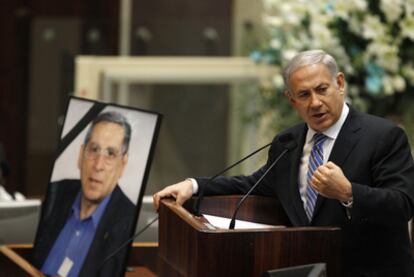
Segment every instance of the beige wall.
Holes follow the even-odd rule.
[[[254,1],[250,0],[235,0],[233,10],[233,55],[245,55],[246,50],[249,51],[251,44],[254,44],[254,36],[259,35],[260,31],[261,19],[262,10],[263,10],[262,0],[258,0]],[[245,22],[250,22],[253,24],[254,32],[253,36],[248,36],[245,27]]]

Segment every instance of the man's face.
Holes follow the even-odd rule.
[[[114,189],[119,179],[122,175],[128,160],[128,154],[122,155],[122,145],[124,137],[124,131],[121,125],[108,122],[101,122],[96,125],[92,131],[90,139],[87,145],[82,145],[78,161],[78,166],[80,170],[81,180],[84,199],[90,202],[98,203]]]
[[[322,132],[329,128],[339,119],[344,103],[344,97],[343,93],[344,89],[345,81],[343,73],[338,73],[337,76],[332,76],[326,66],[321,63],[302,67],[292,73],[288,82],[289,83],[290,93],[286,91],[286,95],[292,105],[297,111],[304,121],[315,131]]]

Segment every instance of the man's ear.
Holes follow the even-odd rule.
[[[345,86],[345,77],[344,73],[340,72],[339,72],[336,77],[337,86],[339,91],[340,91],[341,94],[344,94]]]

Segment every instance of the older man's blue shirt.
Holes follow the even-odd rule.
[[[41,269],[42,272],[48,275],[57,275],[62,264],[67,257],[73,264],[70,269],[67,276],[78,276],[81,268],[92,243],[99,223],[103,215],[112,193],[105,197],[91,216],[82,220],[80,218],[80,208],[81,192],[79,192],[75,199],[71,209],[71,213],[64,227],[61,231]]]

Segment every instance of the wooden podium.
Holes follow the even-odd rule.
[[[0,277],[26,277],[30,276],[35,277],[44,277],[44,275],[31,265],[29,262],[33,247],[31,244],[10,244],[0,246]],[[134,242],[130,254],[127,264],[129,268],[125,275],[127,277],[156,277],[155,273],[156,271],[158,251],[158,243],[144,242]]]
[[[187,201],[183,208],[170,199],[161,200],[159,212],[159,255],[158,276],[173,277],[177,276],[196,277],[211,276],[259,276],[267,270],[322,262],[327,264],[327,274],[334,277],[341,276],[341,232],[339,228],[331,227],[289,227],[290,223],[278,201],[274,198],[250,196],[239,211],[237,219],[275,225],[282,225],[286,227],[275,227],[263,229],[233,230],[212,228],[204,218],[194,216],[191,212],[194,199]],[[231,218],[240,196],[216,196],[204,198],[201,207],[201,213]]]

